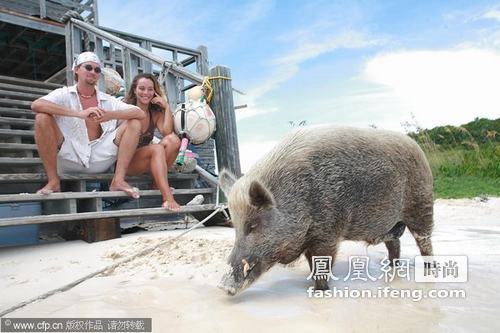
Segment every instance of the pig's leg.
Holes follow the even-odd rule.
[[[422,256],[433,256],[433,251],[431,237],[433,226],[433,201],[431,196],[427,196],[415,199],[414,205],[408,210],[406,215],[403,220],[404,222],[415,239],[418,247]]]
[[[337,246],[336,244],[332,246],[314,246],[307,249],[304,253],[308,261],[308,263],[312,273],[314,269],[312,257],[315,256],[322,256],[331,257],[331,265],[329,268],[329,273],[331,273],[334,264],[337,251]],[[326,290],[330,289],[328,283],[328,279],[318,278],[315,281],[315,290]]]
[[[416,217],[405,222],[409,230],[415,239],[418,247],[422,256],[433,256],[433,251],[431,237],[433,226],[432,208],[423,213]]]
[[[400,240],[398,239],[397,239],[389,241],[385,241],[385,244],[388,250],[390,265],[392,266],[396,265],[400,262],[398,261],[394,261],[395,259],[399,259],[400,257]]]
[[[422,234],[415,232],[412,231],[412,234],[416,241],[418,247],[422,256],[431,256],[433,255],[433,251],[431,239],[431,235],[429,234]]]

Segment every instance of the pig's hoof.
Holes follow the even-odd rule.
[[[330,289],[327,281],[325,280],[318,280],[316,281],[315,282],[315,290],[326,290]]]

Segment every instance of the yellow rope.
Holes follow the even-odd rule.
[[[202,88],[204,89],[206,97],[207,103],[210,103],[213,95],[213,89],[210,80],[220,79],[227,80],[231,80],[231,78],[229,77],[220,76],[216,76],[214,77],[205,77],[202,84]]]
[[[206,77],[210,80],[219,79],[229,80],[232,80],[232,78],[228,77],[220,76],[216,76],[214,77]]]

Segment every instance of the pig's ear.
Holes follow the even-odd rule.
[[[227,195],[225,196],[229,195],[231,189],[237,179],[231,172],[225,169],[223,169],[220,174],[219,177],[219,184],[222,191]]]
[[[259,182],[255,180],[251,182],[249,189],[250,204],[256,207],[261,208],[269,208],[273,206],[274,202],[273,195]]]

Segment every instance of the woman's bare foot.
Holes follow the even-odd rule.
[[[124,191],[129,196],[135,199],[141,198],[140,197],[139,189],[135,187],[130,186],[128,183],[124,182],[118,183],[112,182],[109,188],[110,191]]]
[[[51,181],[47,183],[44,187],[36,191],[36,194],[40,194],[47,195],[56,192],[60,192],[60,184],[59,180],[55,181]]]
[[[180,206],[173,198],[169,200],[165,200],[162,205],[162,209],[163,208],[167,210],[174,211],[178,211],[180,210]]]

